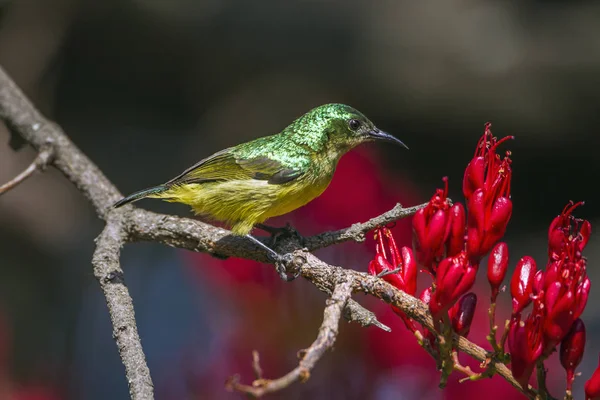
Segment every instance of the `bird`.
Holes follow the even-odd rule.
[[[401,140],[379,129],[362,113],[347,105],[334,103],[322,105],[312,109],[295,120],[279,133],[255,139],[217,152],[193,165],[174,178],[160,185],[141,190],[123,198],[114,204],[115,208],[146,198],[155,198],[189,205],[197,215],[229,225],[234,235],[245,236],[264,249],[277,260],[278,254],[249,234],[255,226],[265,227],[263,223],[269,218],[286,214],[306,204],[321,195],[331,182],[338,162],[345,153],[362,143],[380,140],[393,143],[409,149]]]

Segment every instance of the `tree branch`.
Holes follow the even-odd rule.
[[[0,195],[10,190],[18,185],[34,174],[37,171],[43,171],[46,167],[50,161],[53,155],[53,148],[50,143],[41,148],[41,150],[36,157],[32,163],[23,171],[14,178],[5,184],[0,186]]]
[[[157,214],[128,206],[115,210],[110,206],[121,197],[119,192],[94,164],[72,143],[58,126],[46,120],[34,107],[0,67],[0,117],[38,151],[43,151],[43,146],[51,142],[54,153],[52,164],[64,174],[89,200],[98,214],[107,224],[97,241],[97,247],[92,260],[95,275],[105,295],[114,331],[114,335],[129,383],[131,398],[136,399],[153,399],[153,387],[136,326],[132,300],[124,283],[123,272],[119,264],[120,247],[125,243],[139,240],[159,242],[170,246],[224,256],[241,257],[262,262],[268,261],[263,251],[246,239],[232,235],[229,231],[189,219]],[[426,306],[420,301],[400,291],[381,279],[367,274],[327,264],[313,255],[309,251],[350,240],[362,241],[368,231],[412,214],[424,205],[404,209],[399,204],[391,210],[362,224],[356,224],[346,229],[305,238],[291,237],[280,240],[275,248],[279,253],[292,254],[292,261],[288,267],[299,269],[301,276],[313,283],[317,288],[337,299],[327,305],[323,327],[315,343],[304,356],[298,368],[291,372],[296,380],[306,375],[326,349],[333,343],[342,309],[344,316],[365,326],[374,325],[390,330],[378,322],[373,314],[348,298],[350,292],[362,292],[376,297],[401,309],[411,318],[433,331],[432,319]],[[464,338],[455,335],[456,348],[480,361],[485,361],[489,354],[483,349]],[[494,370],[521,392],[530,395],[514,379],[504,364],[492,361]]]
[[[159,214],[135,208],[131,213],[128,227],[131,240],[137,240],[162,243],[173,247],[182,248],[198,252],[204,252],[216,255],[244,258],[266,263],[270,262],[263,251],[246,238],[232,235],[226,230],[195,220]],[[344,316],[348,321],[357,322],[363,327],[374,326],[391,333],[391,328],[378,321],[374,313],[364,308],[351,298],[347,303],[344,312]],[[301,244],[295,236],[292,243],[287,242],[293,251],[301,248]],[[332,294],[328,288],[325,293]]]
[[[336,285],[324,311],[324,318],[317,337],[308,349],[299,352],[301,360],[296,368],[284,376],[274,380],[259,379],[255,380],[251,386],[239,383],[239,377],[235,376],[230,378],[226,384],[228,389],[241,392],[254,397],[261,397],[266,394],[275,392],[285,388],[297,381],[305,382],[309,379],[311,370],[326,351],[334,345],[338,332],[339,321],[341,317],[343,308],[352,293],[352,286],[350,281]]]
[[[119,263],[120,249],[126,240],[122,223],[123,218],[115,212],[96,241],[96,248],[92,260],[95,275],[105,296],[113,328],[113,337],[117,344],[120,356],[125,368],[129,383],[130,395],[132,399],[153,399],[153,385],[143,351],[137,329],[132,299],[124,282],[124,275]]]
[[[361,242],[365,240],[365,234],[377,228],[407,217],[413,215],[420,209],[425,207],[427,203],[411,207],[405,208],[398,202],[395,207],[388,211],[363,223],[357,223],[347,228],[336,231],[326,232],[309,237],[304,238],[303,244],[309,251],[313,251],[336,244],[348,241],[352,241]]]
[[[92,204],[99,216],[105,220],[113,203],[122,197],[120,193],[91,160],[72,143],[59,126],[45,119],[35,108],[2,68],[0,68],[0,119],[5,120],[12,130],[17,132],[31,145],[40,152],[44,146],[51,142],[55,154],[52,164],[67,177]]]
[[[120,248],[127,238],[127,212],[119,210],[112,210],[111,205],[121,197],[119,192],[94,164],[72,143],[58,126],[45,119],[35,108],[5,72],[0,67],[0,116],[12,130],[18,132],[28,143],[42,153],[50,143],[53,150],[52,164],[66,176],[91,202],[99,216],[107,222],[107,226],[97,240],[97,247],[93,257],[94,273],[100,284],[106,299],[120,356],[125,368],[131,398],[137,400],[153,398],[153,387],[136,326],[132,300],[124,283],[119,261]]]

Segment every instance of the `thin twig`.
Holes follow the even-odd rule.
[[[537,370],[536,376],[538,384],[537,396],[536,399],[543,400],[558,400],[552,396],[548,390],[546,383],[547,373],[544,363],[545,358],[541,358],[536,364],[536,372]],[[568,398],[568,393],[565,397]]]
[[[296,381],[305,382],[310,378],[310,372],[324,353],[334,345],[338,332],[339,321],[341,317],[343,307],[350,297],[352,290],[352,282],[346,280],[346,282],[336,285],[324,311],[324,318],[317,337],[310,347],[301,353],[299,365],[293,370],[284,376],[275,380],[257,379],[251,386],[239,383],[239,378],[236,376],[229,379],[226,385],[229,390],[238,391],[257,398],[269,393],[272,393],[284,389]]]
[[[347,228],[336,231],[326,232],[316,235],[304,238],[303,243],[307,250],[311,251],[348,241],[352,241],[361,242],[365,240],[365,234],[377,228],[407,217],[413,215],[419,210],[427,205],[427,203],[411,207],[404,208],[399,202],[395,207],[388,211],[363,223],[357,223]]]
[[[252,353],[253,357],[253,361],[252,366],[257,380],[262,380],[263,378],[263,371],[260,365],[260,356],[258,351],[254,349]]]
[[[54,152],[53,147],[48,143],[47,145],[43,147],[34,160],[27,168],[11,180],[4,184],[0,186],[0,195],[12,189],[24,181],[38,171],[43,171],[51,161]]]
[[[546,395],[547,391],[546,384],[546,373],[544,365],[542,360],[541,360],[536,363],[536,369],[537,373],[536,376],[538,384],[538,388],[539,396],[541,400],[547,400],[547,396]]]
[[[397,268],[392,270],[383,270],[379,273],[376,276],[379,278],[381,278],[385,276],[400,273],[398,272],[402,271],[402,267]]]
[[[72,182],[85,197],[89,200],[100,217],[105,221],[113,203],[121,198],[121,194],[96,165],[78,148],[70,140],[60,127],[48,120],[40,113],[11,79],[1,67],[0,70],[0,119],[4,120],[13,130],[17,132],[31,145],[39,151],[50,142],[55,151],[54,158],[52,164]]]
[[[460,362],[457,351],[453,351],[452,353],[452,357],[454,365],[454,370],[463,374],[467,376],[467,377],[459,380],[460,383],[465,382],[463,381],[469,380],[469,377],[474,376],[475,372],[468,366],[463,366]]]

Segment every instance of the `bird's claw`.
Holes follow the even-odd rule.
[[[271,236],[271,240],[270,244],[273,248],[279,240],[286,237],[294,237],[299,240],[302,245],[304,240],[303,236],[288,222],[285,226],[281,227],[273,227],[268,225],[262,224],[258,224],[257,227],[262,230],[269,233]]]
[[[300,269],[297,269],[291,274],[288,273],[288,267],[292,265],[293,259],[292,254],[288,253],[281,255],[275,252],[267,254],[267,256],[271,262],[275,264],[276,269],[281,279],[287,282],[293,281],[298,277],[300,273]]]
[[[276,266],[276,269],[280,276],[282,280],[287,281],[292,281],[298,277],[300,273],[299,268],[292,273],[291,277],[288,273],[288,267],[293,265],[293,257],[291,253],[288,253],[281,255],[265,244],[257,239],[250,235],[246,235],[248,239],[249,239],[264,250],[265,250],[267,259]]]

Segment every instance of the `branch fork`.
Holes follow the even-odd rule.
[[[0,193],[12,189],[36,172],[51,164],[70,180],[89,201],[106,225],[97,239],[92,261],[94,273],[105,296],[113,328],[113,333],[125,371],[131,398],[135,400],[154,399],[154,389],[136,325],[133,303],[126,286],[119,259],[121,247],[130,242],[148,241],[223,257],[239,257],[269,263],[266,253],[243,238],[231,235],[229,231],[191,219],[159,214],[128,206],[113,210],[112,204],[122,197],[117,189],[88,157],[72,143],[59,126],[45,119],[4,71],[0,67],[0,118],[39,153],[33,163],[24,171],[0,189]],[[258,353],[253,353],[253,369],[257,379],[250,385],[241,384],[235,376],[227,381],[227,388],[257,397],[280,390],[296,382],[306,381],[318,361],[335,343],[341,317],[365,326],[375,326],[387,332],[392,330],[379,322],[374,314],[350,298],[352,293],[362,292],[380,299],[403,310],[407,316],[434,332],[433,321],[426,306],[419,300],[397,289],[378,277],[328,264],[312,255],[315,250],[347,241],[362,242],[369,231],[414,214],[426,204],[405,208],[398,203],[394,208],[366,222],[354,224],[348,228],[303,238],[293,235],[276,241],[276,250],[281,254],[289,254],[293,257],[288,268],[290,272],[298,271],[299,275],[330,296],[325,306],[323,320],[316,339],[306,350],[300,352],[298,365],[284,376],[271,380],[264,378]],[[456,349],[482,362],[488,360],[488,352],[464,338],[451,333],[443,338]],[[521,392],[529,396],[530,392],[518,384],[504,364],[492,359],[488,362],[494,370]],[[456,369],[467,370],[450,358],[449,363]]]

